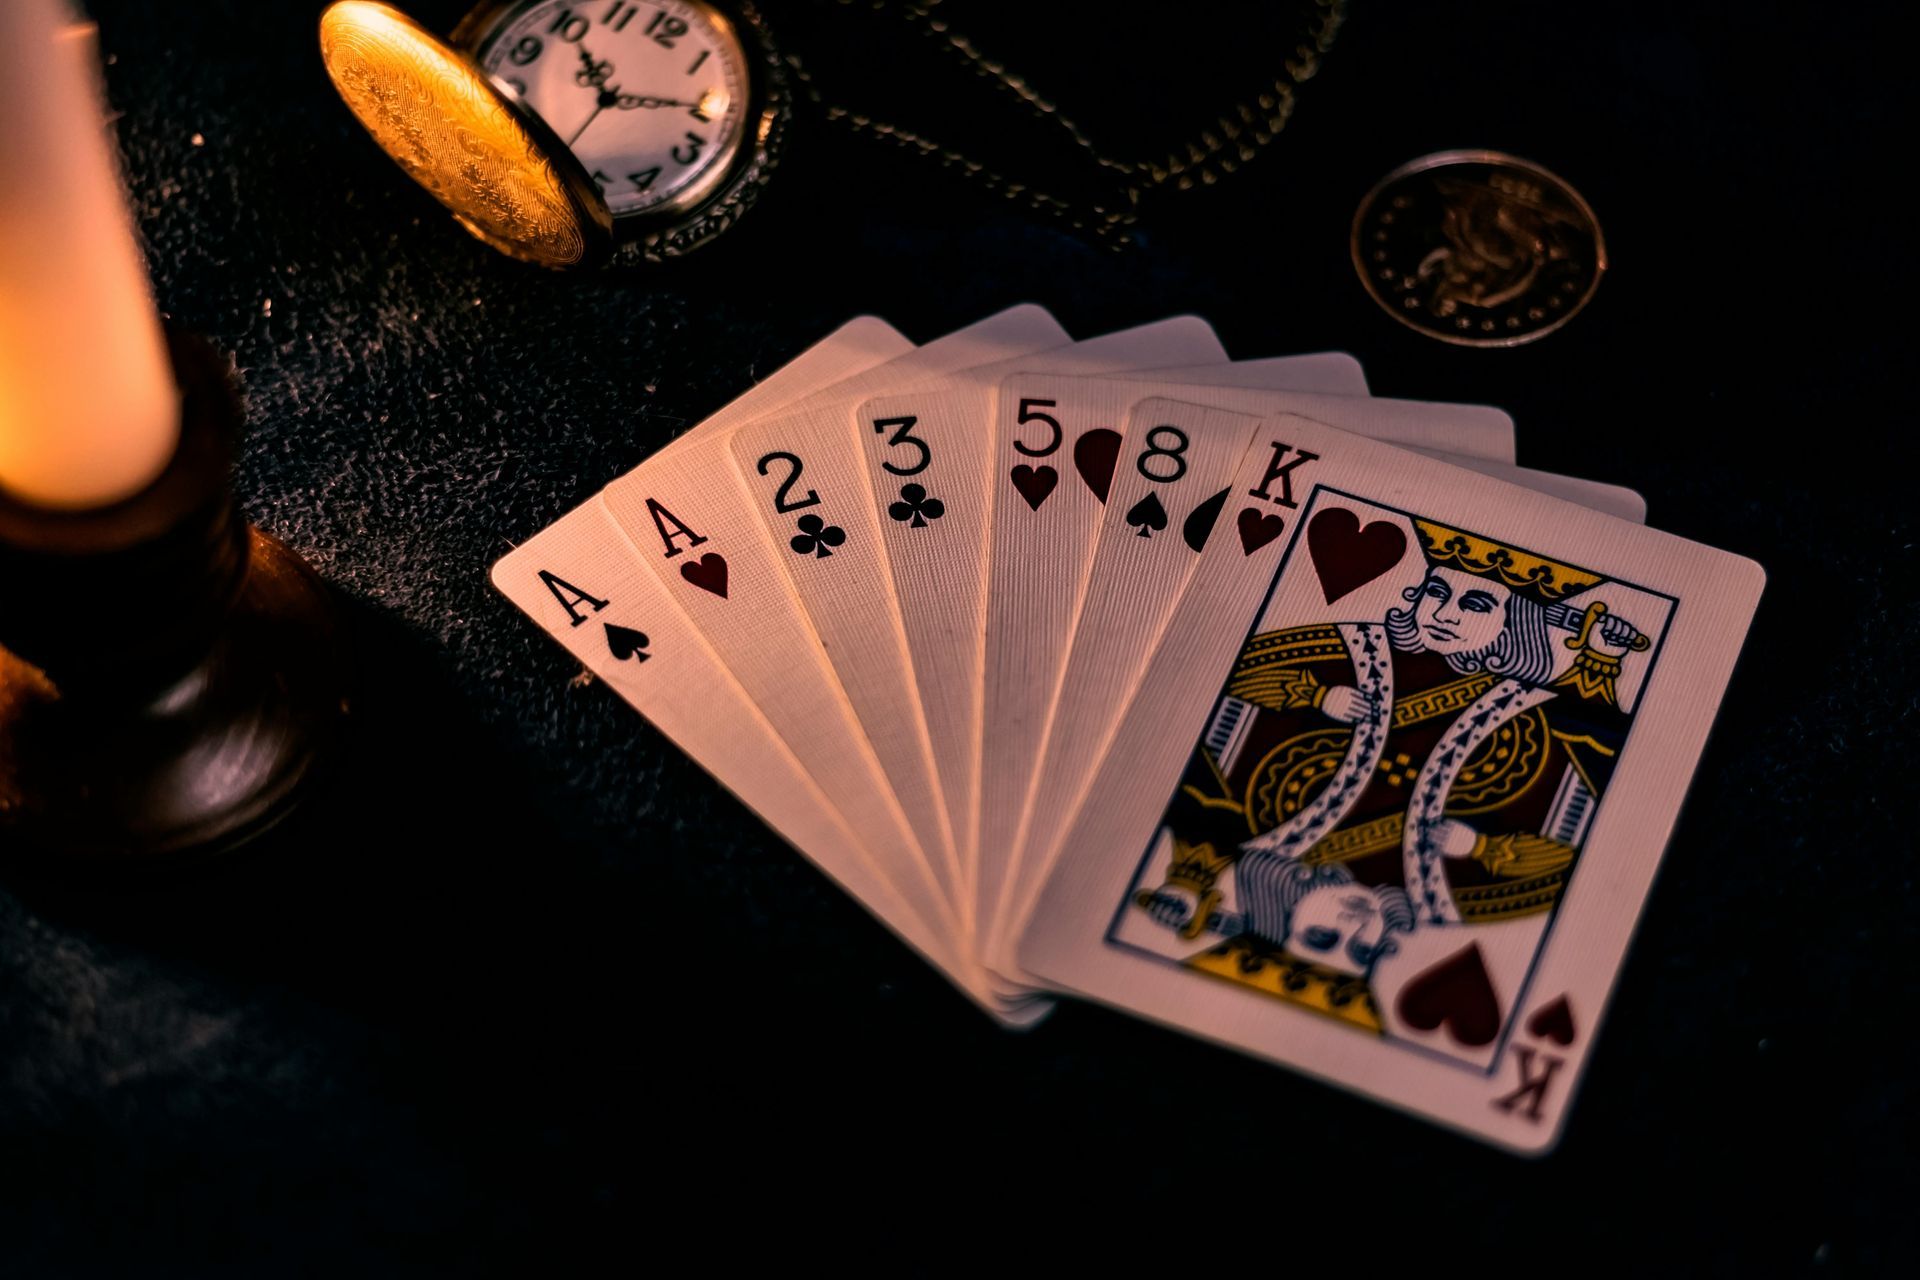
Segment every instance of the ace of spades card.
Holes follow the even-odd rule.
[[[1221,522],[1074,821],[1058,865],[1020,923],[1019,962],[1040,978],[1266,1055],[1527,1152],[1554,1142],[1629,934],[1761,587],[1751,562],[1284,416],[1257,431]]]

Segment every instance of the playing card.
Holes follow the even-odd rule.
[[[1189,371],[1124,371],[1104,376],[1139,383],[1138,396],[1159,395],[1259,415],[1288,412],[1404,447],[1628,519],[1645,520],[1645,500],[1625,487],[1510,465],[1515,457],[1514,424],[1510,414],[1491,406],[1329,394],[1319,388],[1295,387],[1285,380],[1269,380],[1269,361],[1253,360]]]
[[[1508,463],[1515,461],[1515,431],[1512,416],[1492,406],[1368,397],[1363,401],[1368,417],[1354,418],[1355,397],[1289,389],[1268,379],[1265,360],[1252,360],[1208,370],[1204,379],[1184,379],[1178,371],[1143,371],[1112,374],[1107,377],[1141,383],[1135,397],[1164,396],[1252,414],[1295,413],[1398,446]],[[1206,394],[1197,397],[1186,393],[1203,388]],[[1287,390],[1285,397],[1276,397],[1275,390]]]
[[[841,469],[857,464],[872,492],[871,516],[860,516],[885,562],[877,571],[838,563],[830,580],[796,574],[796,588],[813,612],[857,632],[885,624],[889,608],[897,617],[909,673],[917,690],[931,756],[951,825],[963,909],[972,904],[971,854],[977,790],[988,489],[992,466],[987,444],[995,388],[1012,367],[1083,373],[1226,357],[1210,330],[1190,318],[1176,318],[980,368],[868,400],[846,418],[831,404],[798,419],[759,428],[808,458],[809,466],[837,479]],[[1308,389],[1364,389],[1358,365],[1350,356],[1328,353],[1267,361],[1269,376]]]
[[[671,598],[666,583],[640,563],[600,502],[592,499],[505,556],[492,569],[495,586],[826,873],[990,1012],[996,1011],[978,983],[978,969],[962,959],[950,930],[908,905],[889,883],[889,870],[868,851],[873,834],[851,828]],[[770,410],[912,346],[877,319],[864,318],[848,324],[702,424],[688,438],[723,428],[751,412]]]
[[[1243,1048],[1525,1152],[1554,1143],[1626,945],[1763,586],[1753,562],[1294,417],[1261,423],[1210,538],[1041,887],[1014,917],[1020,966],[1053,984]]]
[[[1195,374],[1196,380],[1209,385],[1234,388],[1291,389],[1306,394],[1346,397],[1365,397],[1371,394],[1361,363],[1348,353],[1332,351],[1258,358],[1228,362],[1204,361],[1188,367],[1167,365],[1139,366],[1100,373],[1094,376],[1178,381]],[[995,371],[1002,377],[1012,372],[1094,373],[1070,368],[1022,364],[1019,368]]]
[[[648,459],[652,461],[737,426],[758,415],[778,411],[866,371],[914,353],[915,345],[885,321],[873,316],[859,316],[843,324],[826,337],[675,438]]]
[[[1633,489],[1613,484],[1442,452],[1421,449],[1416,451],[1439,460],[1636,523],[1645,523],[1648,506],[1643,496]]]
[[[928,872],[960,933],[958,860],[891,602],[868,489],[850,438],[851,408],[869,393],[1016,353],[1058,345],[1065,335],[1044,313],[1017,312],[948,336],[891,365],[879,367],[792,410],[739,428],[724,443],[743,502],[740,519],[757,530],[759,555],[773,590],[782,592],[783,624],[798,639],[803,632],[822,662],[826,682],[840,691],[910,826]],[[924,461],[929,449],[907,426],[895,425],[895,455],[906,468]],[[911,518],[926,524],[942,518],[942,499],[923,490]],[[756,616],[755,626],[765,629],[769,619]]]

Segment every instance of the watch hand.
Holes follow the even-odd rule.
[[[596,102],[595,109],[582,124],[578,130],[567,141],[567,145],[570,149],[587,128],[608,105],[607,95],[603,94]]]
[[[583,65],[582,70],[576,73],[575,81],[583,87],[598,89],[594,110],[566,143],[571,148],[602,111],[618,102],[619,96],[616,90],[607,87],[606,82],[613,70],[612,64],[598,62],[582,42],[579,48],[579,55]]]
[[[687,102],[674,99],[631,94],[622,94],[617,97],[617,106],[622,109],[649,108],[674,108],[678,107],[691,108],[699,106],[699,102]]]
[[[610,61],[603,63],[596,60],[582,43],[579,49],[579,55],[583,65],[581,70],[576,72],[575,79],[580,86],[599,89],[605,91],[607,81],[613,73],[613,67]]]

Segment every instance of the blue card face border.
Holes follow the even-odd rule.
[[[1547,924],[1507,1012],[1487,1067],[1483,1069],[1449,1055],[1383,1031],[1380,1038],[1402,1050],[1467,1073],[1491,1079],[1499,1074],[1520,1012],[1529,1006],[1532,985],[1541,961],[1551,945],[1566,895],[1564,889],[1550,909]],[[1234,654],[1235,663],[1257,631],[1279,584],[1299,552],[1301,533],[1324,496],[1342,498],[1413,520],[1426,518],[1402,508],[1341,489],[1316,483],[1301,504],[1287,546]],[[1648,673],[1644,688],[1649,689],[1681,606],[1678,597],[1610,574],[1607,580],[1668,602],[1669,612],[1659,639],[1648,656]],[[1185,972],[1187,966],[1168,957],[1127,942],[1117,936],[1129,905],[1127,893],[1122,893],[1103,939],[1110,946]],[[1129,888],[1138,884],[1148,868],[1164,817],[1179,793],[1177,779],[1129,879]],[[1230,666],[1208,708],[1208,716],[1195,735],[1197,743],[1224,695],[1233,671]],[[1621,743],[1620,756],[1624,762],[1640,721],[1636,712]],[[1580,871],[1577,861],[1567,882],[1568,888]],[[1262,999],[1258,992],[1242,992],[1249,999]]]

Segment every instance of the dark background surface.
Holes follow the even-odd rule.
[[[1873,12],[1728,6],[1615,10],[1359,3],[1280,142],[1221,186],[1152,212],[1134,249],[1116,255],[875,145],[805,128],[769,200],[721,243],[663,271],[560,277],[514,265],[467,239],[364,138],[318,72],[311,4],[93,2],[160,305],[234,355],[252,421],[237,481],[252,518],[306,555],[347,600],[369,672],[348,774],[243,864],[162,894],[67,901],[0,884],[0,1271],[335,1271],[350,1265],[470,1271],[615,1247],[637,1269],[669,1247],[728,1264],[750,1250],[917,1266],[1003,1246],[1016,1262],[1160,1245],[1201,1271],[1246,1248],[1270,1271],[1332,1249],[1343,1273],[1414,1264],[1545,1275],[1624,1249],[1651,1266],[1782,1272],[1891,1268],[1911,1199],[1911,891],[1913,521],[1893,379],[1907,235],[1889,137],[1909,56]],[[1500,403],[1517,417],[1522,463],[1635,486],[1660,527],[1761,560],[1772,581],[1557,1154],[1528,1163],[1272,1068],[1106,1011],[1069,1005],[1031,1036],[1000,1033],[652,730],[487,587],[490,562],[853,314],[877,312],[919,341],[1029,298],[1082,336],[1187,310],[1211,319],[1236,358],[1341,347],[1363,358],[1376,394]],[[1354,204],[1380,174],[1417,154],[1459,146],[1495,146],[1540,160],[1584,191],[1606,227],[1613,267],[1587,313],[1532,348],[1448,349],[1397,326],[1362,294],[1346,255]],[[1212,50],[1279,61],[1272,19],[1217,6],[1050,6],[975,15],[983,42],[1125,155],[1155,115],[1206,123],[1186,85]],[[771,3],[792,34],[891,60],[934,57],[889,14]],[[1010,167],[1037,126],[960,98],[899,104]]]

